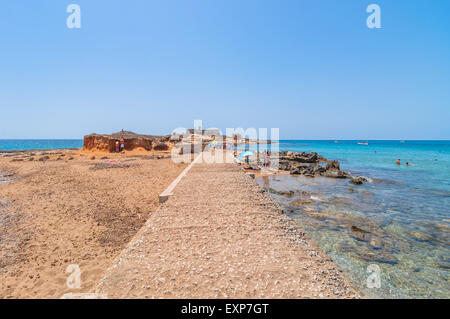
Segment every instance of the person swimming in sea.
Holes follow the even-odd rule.
[[[411,164],[408,162],[407,161],[405,165],[408,166],[414,166],[414,164]]]
[[[401,165],[400,159],[397,159],[396,163],[397,165]]]

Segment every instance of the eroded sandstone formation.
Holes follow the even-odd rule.
[[[136,134],[136,133],[125,131],[123,131],[109,135],[90,134],[84,137],[84,141],[83,150],[115,152],[116,150],[116,140],[120,143],[123,139],[124,145],[124,149],[127,151],[131,151],[137,149],[143,149],[148,151],[157,150],[168,150],[173,146],[173,142],[170,141],[170,136],[156,136]]]

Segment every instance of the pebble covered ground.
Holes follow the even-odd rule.
[[[359,294],[348,282],[341,271],[304,233],[291,219],[282,214],[280,207],[236,164],[214,164],[196,163],[175,189],[174,195],[155,212],[122,252],[97,285],[95,292],[105,295],[109,298],[358,298]]]

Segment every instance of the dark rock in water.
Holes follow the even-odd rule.
[[[326,172],[326,168],[322,166],[314,166],[313,168],[313,172],[316,174],[321,174]]]
[[[336,160],[331,160],[329,161],[315,152],[310,153],[302,152],[287,152],[279,152],[279,170],[288,171],[293,175],[303,175],[308,177],[321,176],[336,178],[347,178],[348,173],[340,171],[340,163]],[[324,166],[319,164],[326,162],[328,163]]]
[[[432,241],[433,239],[432,237],[426,234],[418,232],[412,232],[411,234],[416,240],[424,242]]]
[[[323,157],[319,157],[319,155],[315,152],[310,153],[302,152],[285,152],[287,153],[282,152],[281,154],[280,152],[280,159],[281,159],[298,162],[303,163],[318,163],[319,159],[323,159]]]
[[[342,244],[338,246],[340,250],[345,252],[352,257],[358,259],[363,260],[367,262],[371,262],[382,263],[393,265],[397,264],[398,262],[397,258],[392,254],[388,252],[380,250],[375,251],[368,249],[366,245],[362,245],[356,246],[348,244]]]
[[[377,237],[373,236],[371,236],[369,243],[370,246],[374,249],[381,249],[383,245],[382,241]]]
[[[272,188],[269,188],[267,189],[269,193],[275,194],[283,196],[290,198],[295,194],[295,192],[291,190],[289,191],[279,191]]]
[[[398,260],[393,255],[385,253],[381,253],[380,251],[374,252],[368,251],[370,252],[360,253],[357,255],[362,259],[368,262],[375,262],[384,263],[392,265],[398,264]]]
[[[309,199],[298,199],[294,201],[290,204],[293,207],[297,207],[312,203],[313,201]]]
[[[346,173],[342,171],[333,171],[329,172],[327,171],[324,175],[324,176],[334,178],[340,178],[344,179],[348,177]]]
[[[280,161],[279,164],[279,170],[288,171],[292,170],[291,169],[291,167],[289,161]]]
[[[349,191],[353,193],[355,190],[353,188],[349,188]]]
[[[288,207],[284,208],[283,207],[282,212],[285,214],[290,214],[295,213],[295,209]]]
[[[328,161],[326,166],[325,169],[328,170],[340,170],[340,165],[338,161],[336,160],[330,160],[332,161]]]
[[[350,181],[350,183],[351,183],[355,185],[360,185],[364,183],[365,182],[367,182],[367,179],[363,177],[359,177],[361,176],[357,177],[353,177]]]
[[[369,232],[358,227],[352,225],[350,228],[352,237],[354,237],[359,240],[365,241],[368,240],[368,236]]]

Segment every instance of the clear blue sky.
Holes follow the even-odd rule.
[[[107,133],[125,129],[147,134],[167,134],[176,127],[193,127],[193,119],[202,119],[205,127],[279,127],[282,138],[317,139],[450,139],[450,1],[402,0],[389,1],[327,0],[292,1],[232,0],[151,1],[147,0],[41,0],[37,1],[10,0],[0,3],[0,106],[1,112],[0,139],[17,138],[80,138],[89,132]],[[366,24],[366,6],[375,2],[381,6],[382,29],[367,29]],[[81,6],[82,28],[78,30],[66,28],[66,8],[71,2]]]

